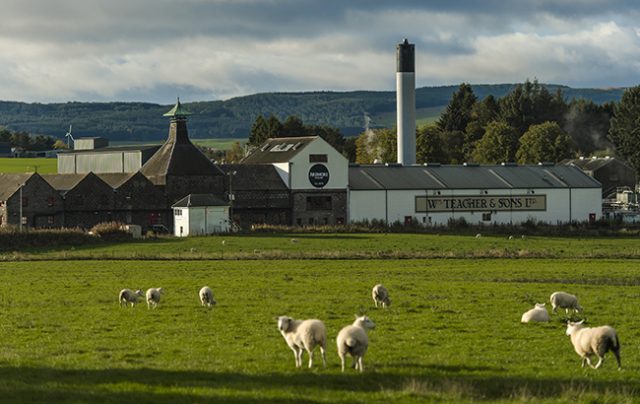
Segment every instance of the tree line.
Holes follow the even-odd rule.
[[[620,102],[608,102],[597,104],[591,100],[577,99],[566,100],[560,87],[553,93],[536,81],[526,80],[500,99],[490,95],[480,99],[475,95],[471,85],[464,83],[453,94],[445,110],[435,124],[420,125],[416,131],[416,163],[460,164],[466,162],[485,164],[497,164],[505,162],[516,162],[522,164],[535,164],[539,162],[558,162],[562,159],[601,154],[616,155],[632,164],[640,174],[640,86],[625,90]],[[320,136],[353,162],[365,164],[395,162],[397,157],[396,129],[392,128],[367,129],[356,137],[344,137],[337,128],[319,125],[306,125],[297,116],[290,116],[282,122],[274,115],[259,115],[252,124],[248,147],[257,147],[267,139],[277,137]],[[238,161],[247,151],[238,143],[227,155],[227,161]]]
[[[56,143],[56,139],[50,136],[39,135],[33,136],[24,131],[18,131],[14,132],[4,127],[0,127],[0,142],[7,143],[12,147],[21,148],[24,150],[33,151],[42,151],[51,150]]]

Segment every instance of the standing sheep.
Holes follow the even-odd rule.
[[[119,297],[118,299],[121,307],[130,304],[133,308],[138,301],[138,298],[144,296],[144,292],[139,289],[134,292],[130,289],[122,289],[119,293]]]
[[[577,312],[582,312],[583,310],[579,304],[576,296],[565,292],[555,292],[550,295],[550,300],[552,307],[552,312],[556,313],[557,308],[564,308],[566,313],[568,313],[570,308]]]
[[[537,322],[546,322],[550,321],[550,317],[545,307],[545,303],[536,303],[534,308],[526,312],[522,316],[521,321],[522,323]]]
[[[616,332],[611,326],[604,326],[592,328],[584,327],[583,320],[579,322],[568,322],[566,334],[571,337],[571,341],[577,354],[582,357],[582,367],[585,367],[585,362],[592,368],[597,369],[601,366],[604,360],[604,356],[610,349],[616,357],[619,371],[621,369],[620,350],[620,343]],[[595,354],[598,358],[598,363],[594,366],[591,362],[590,357]]]
[[[214,297],[213,294],[212,289],[207,286],[205,286],[200,289],[199,294],[200,299],[202,306],[205,306],[210,307],[217,304],[217,302]]]
[[[148,309],[151,309],[151,307],[156,308],[158,305],[160,301],[161,295],[164,294],[164,288],[151,288],[147,290],[146,295],[146,300],[148,305]]]
[[[375,328],[375,323],[366,316],[357,317],[353,324],[341,329],[336,339],[338,354],[341,360],[341,368],[344,373],[345,367],[345,359],[347,354],[351,355],[354,361],[353,367],[363,373],[363,358],[368,348],[368,338],[366,330]]]
[[[381,284],[378,284],[373,287],[372,293],[372,297],[374,301],[375,307],[378,307],[379,302],[383,308],[387,308],[391,303],[388,290]]]
[[[285,316],[278,317],[278,328],[288,345],[294,353],[296,368],[302,367],[302,358],[303,350],[307,351],[309,358],[308,368],[312,368],[313,364],[313,351],[316,346],[320,346],[321,353],[324,367],[326,367],[326,329],[323,322],[316,319],[298,320]]]

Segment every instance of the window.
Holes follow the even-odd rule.
[[[328,225],[329,223],[329,219],[326,217],[323,218],[323,223],[324,225]]]
[[[50,225],[54,225],[55,221],[54,216],[47,216],[47,224]]]
[[[174,215],[177,216],[182,216],[182,209],[175,209],[174,211]]]
[[[22,200],[22,207],[27,207],[29,202],[29,201],[28,197],[24,197],[23,195]]]
[[[332,200],[331,196],[308,196],[306,200],[306,211],[323,210],[332,210]]]
[[[491,213],[483,213],[482,216],[482,220],[485,221],[491,221]]]
[[[26,216],[22,216],[21,219],[21,223],[22,225],[26,225],[27,223],[27,218]]]
[[[308,218],[308,223],[309,225],[313,225],[314,223],[314,219],[315,218],[312,217]]]
[[[53,207],[54,205],[55,200],[53,196],[49,196],[47,199],[47,206],[49,207]]]
[[[336,224],[341,225],[345,224],[344,223],[344,219],[343,217],[340,217],[336,218]]]
[[[84,200],[83,195],[76,195],[75,199],[75,203],[79,206],[82,206],[84,204]]]
[[[310,154],[309,157],[309,162],[312,163],[327,163],[328,161],[328,156],[325,154]]]
[[[301,218],[297,218],[296,220],[296,224],[299,226],[302,226],[302,220]]]

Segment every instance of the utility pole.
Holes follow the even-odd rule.
[[[234,223],[233,214],[233,202],[235,198],[233,193],[232,182],[233,177],[236,175],[237,171],[233,170],[234,171],[230,171],[226,174],[229,176],[229,197],[228,195],[230,205],[229,206],[229,214],[230,218],[231,230],[233,230],[235,222]]]
[[[20,184],[19,193],[19,232],[22,232],[23,228],[22,220],[23,214],[23,188],[24,184]]]

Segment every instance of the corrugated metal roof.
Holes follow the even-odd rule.
[[[249,164],[262,164],[281,163],[289,161],[309,144],[318,138],[317,136],[307,136],[305,137],[272,138],[264,142],[261,146],[257,148],[249,155],[244,158],[240,163]]]
[[[162,146],[158,145],[140,145],[136,146],[125,146],[107,147],[96,149],[74,150],[69,150],[59,151],[59,154],[63,155],[68,154],[101,154],[113,152],[138,151],[145,151],[153,149],[157,150]]]
[[[189,195],[181,199],[171,206],[175,208],[178,207],[180,208],[185,207],[195,207],[218,206],[229,206],[229,203],[217,197],[212,194],[189,194]]]
[[[83,174],[43,174],[42,176],[55,190],[60,191],[68,191],[74,188],[78,184],[86,177],[90,175],[95,175],[90,173]]]
[[[629,167],[629,169],[634,169],[628,163],[622,160],[611,157],[599,157],[595,158],[573,159],[561,161],[563,165],[574,165],[584,170],[594,171],[609,164],[616,163]]]
[[[126,183],[129,179],[136,175],[140,175],[138,171],[134,173],[100,173],[96,175],[110,186],[115,189],[119,188],[122,184]]]
[[[415,189],[488,189],[535,188],[601,188],[600,183],[577,168],[572,166],[500,166],[496,165],[480,166],[455,166],[451,165],[435,166],[418,166],[351,165],[349,169],[349,187],[354,190],[368,190],[385,189],[392,190]]]

